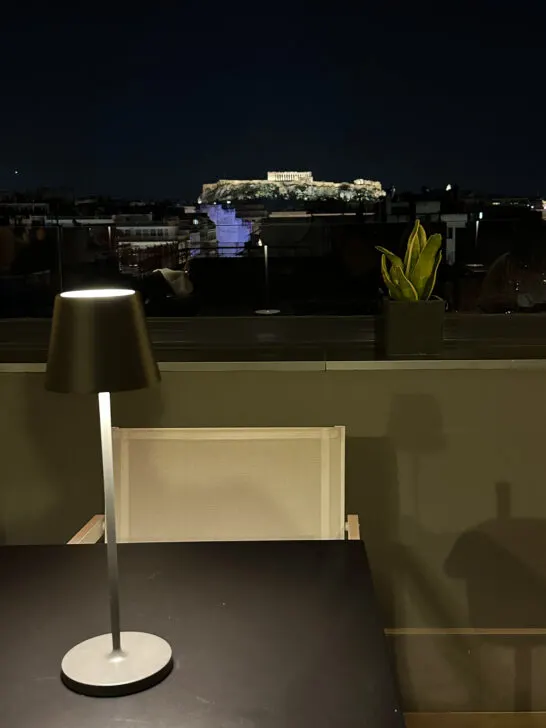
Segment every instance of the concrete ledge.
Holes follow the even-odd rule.
[[[254,362],[250,361],[232,362],[159,362],[158,365],[161,371],[166,372],[194,371],[305,371],[326,371],[326,362],[322,361],[262,361]]]
[[[326,361],[326,371],[341,371],[354,370],[362,371],[417,370],[496,370],[546,370],[546,359],[425,359],[421,360],[375,360],[353,361]]]
[[[279,361],[257,362],[223,362],[157,362],[161,372],[201,372],[250,371],[277,371],[296,372],[300,371],[313,372],[324,372],[326,368],[326,363],[319,361]],[[17,363],[0,363],[0,373],[43,373],[46,369],[46,363],[31,363],[19,362]]]
[[[546,713],[535,712],[531,713],[518,713],[405,713],[406,728],[540,728],[546,727]]]
[[[491,371],[495,370],[508,371],[546,371],[546,359],[499,359],[445,360],[414,360],[342,361],[182,361],[158,362],[161,372],[214,372],[237,371],[321,372],[328,371],[422,371],[434,370],[438,371],[473,370]],[[0,363],[0,373],[36,373],[45,372],[46,363],[14,362],[12,363]]]

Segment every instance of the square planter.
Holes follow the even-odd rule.
[[[381,346],[387,358],[400,358],[437,357],[441,355],[443,347],[443,329],[445,313],[445,302],[439,298],[426,301],[395,301],[385,298],[383,308],[383,313],[379,320]]]

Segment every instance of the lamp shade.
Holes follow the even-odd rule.
[[[47,390],[64,393],[86,393],[114,392],[146,388],[158,382],[161,377],[153,354],[140,294],[132,290],[114,289],[100,289],[68,292],[56,295],[49,347],[45,386]]]

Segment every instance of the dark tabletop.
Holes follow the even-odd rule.
[[[0,546],[0,727],[10,728],[401,728],[403,721],[376,606],[364,547],[361,542],[318,541],[306,542],[135,544],[120,545],[122,629],[153,632],[167,639],[173,648],[175,668],[166,681],[141,694],[118,698],[88,698],[70,692],[59,679],[61,657],[69,648],[86,638],[109,631],[104,546]]]

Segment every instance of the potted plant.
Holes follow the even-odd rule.
[[[443,341],[443,328],[445,309],[445,301],[433,296],[438,268],[442,257],[441,247],[442,237],[439,233],[428,237],[421,223],[417,220],[408,239],[404,259],[380,246],[376,246],[378,251],[382,253],[381,262],[382,277],[389,297],[384,300],[383,314],[380,321],[382,344],[388,357],[438,356],[441,352]]]

